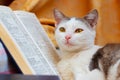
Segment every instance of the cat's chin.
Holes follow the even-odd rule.
[[[63,46],[61,47],[66,51],[71,51],[69,52],[73,51],[71,52],[75,51],[75,52],[79,50],[79,47],[76,46],[72,44],[66,44]]]
[[[65,43],[65,46],[70,47],[75,46],[73,44],[69,43]]]

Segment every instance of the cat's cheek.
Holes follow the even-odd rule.
[[[65,44],[65,40],[60,38],[60,39],[57,40],[58,45],[62,47],[63,47],[67,46]]]

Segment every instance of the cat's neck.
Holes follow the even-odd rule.
[[[90,51],[92,56],[92,53],[93,55],[95,51],[96,52],[100,47],[101,46],[91,45],[85,48],[73,51],[69,52],[71,51],[67,51],[63,49],[61,49],[61,58],[63,59],[70,58],[76,55],[81,54],[86,54],[84,53],[89,54],[85,52],[88,51],[86,52]]]

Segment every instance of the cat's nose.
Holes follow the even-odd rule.
[[[67,40],[71,39],[71,36],[70,35],[66,35],[65,38]]]

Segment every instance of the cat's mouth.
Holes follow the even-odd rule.
[[[70,47],[71,46],[75,46],[73,44],[68,41],[66,41],[65,44],[66,46]]]

